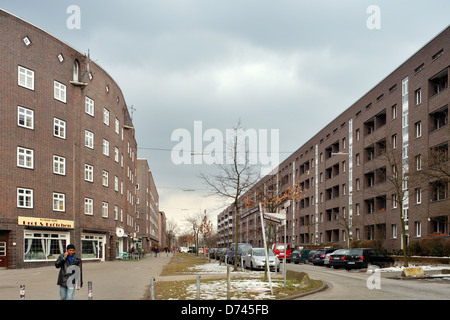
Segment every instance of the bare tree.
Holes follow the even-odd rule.
[[[239,122],[233,129],[233,136],[231,141],[226,141],[227,159],[224,163],[217,163],[217,173],[209,175],[201,172],[200,177],[211,190],[211,195],[215,195],[225,199],[232,200],[235,210],[235,253],[237,255],[239,238],[239,227],[240,213],[239,198],[253,186],[259,180],[259,171],[256,165],[251,164],[249,160],[249,151],[244,138],[243,140],[244,132]],[[237,259],[234,259],[234,270],[237,271]]]
[[[178,232],[178,227],[175,221],[171,219],[169,219],[166,224],[166,232],[165,230],[166,237],[169,243],[169,248],[174,246],[173,245],[174,239],[175,239]]]
[[[192,232],[195,249],[195,255],[199,255],[198,254],[199,236],[201,223],[202,223],[202,215],[199,213],[195,214],[192,214],[186,217],[185,221],[190,224],[191,229],[192,227]]]

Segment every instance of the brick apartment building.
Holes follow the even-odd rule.
[[[123,95],[118,85],[105,71],[86,56],[48,33],[13,15],[0,10],[0,27],[2,34],[0,45],[0,104],[2,115],[0,119],[0,241],[0,267],[15,268],[33,267],[53,263],[69,243],[74,243],[83,260],[105,261],[115,259],[133,246],[149,247],[158,240],[158,199],[156,189],[147,165],[143,170],[138,164],[146,165],[146,160],[137,160],[137,145],[132,121]],[[150,195],[139,193],[151,189]],[[152,214],[148,214],[147,208],[151,208]],[[141,207],[144,201],[146,208]]]
[[[448,191],[448,150],[449,140],[448,111],[449,93],[448,89],[450,28],[448,27],[406,61],[280,164],[277,172],[265,177],[240,199],[241,212],[249,211],[244,205],[244,198],[256,199],[261,190],[276,195],[282,194],[289,186],[294,187],[298,182],[303,192],[303,198],[285,205],[287,214],[286,242],[294,246],[330,244],[347,247],[350,240],[379,240],[384,248],[389,251],[402,249],[402,226],[399,207],[403,207],[403,217],[408,241],[429,237],[449,238],[450,205]],[[239,240],[259,247],[263,245],[259,214],[249,214],[239,220]],[[219,246],[226,247],[235,241],[235,209],[231,206],[218,215]],[[284,242],[284,227],[278,227],[272,241]],[[424,174],[431,173],[431,169],[444,168],[439,172],[446,175],[446,179]]]

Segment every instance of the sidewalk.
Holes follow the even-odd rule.
[[[154,277],[158,282],[158,278],[164,267],[172,258],[172,254],[161,253],[156,259],[153,254],[146,255],[146,258],[138,261],[122,261],[88,262],[83,263],[83,287],[75,293],[75,300],[88,300],[88,281],[92,282],[93,300],[138,300],[143,299],[144,295],[150,284],[150,278]],[[52,266],[45,266],[47,267],[24,269],[10,269],[0,270],[0,300],[20,300],[19,293],[20,285],[25,285],[25,300],[59,300],[59,288],[56,284],[59,270]]]

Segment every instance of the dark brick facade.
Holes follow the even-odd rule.
[[[410,174],[408,205],[407,234],[410,241],[430,236],[449,237],[449,210],[448,179],[440,188],[440,194],[436,196],[435,180],[416,173],[416,157],[420,155],[422,168],[428,167],[433,148],[440,146],[448,159],[449,130],[448,121],[448,103],[449,46],[450,28],[447,28],[384,79],[280,164],[278,172],[261,180],[258,185],[241,198],[241,206],[245,197],[251,198],[259,185],[273,186],[281,193],[299,179],[305,190],[303,199],[287,208],[287,242],[297,246],[329,243],[347,247],[349,230],[349,212],[352,208],[351,240],[380,240],[384,248],[390,251],[402,249],[401,240],[402,234],[399,205],[395,208],[392,195],[396,193],[391,182],[382,175],[393,176],[392,166],[387,159],[398,159],[398,172],[402,173],[402,148],[404,143],[408,142],[407,159]],[[239,222],[239,241],[251,243],[255,246],[263,246],[259,215],[251,215]],[[235,209],[231,206],[218,215],[219,245],[225,247],[234,241]],[[408,78],[408,114],[402,117],[402,81]],[[276,241],[283,241],[283,228],[277,228]],[[402,118],[406,119],[408,139],[404,139]],[[352,180],[349,179],[350,154],[352,162]],[[420,191],[420,204],[416,198],[416,190]],[[352,135],[352,148],[350,152],[350,131]],[[420,123],[420,136],[415,133]],[[436,111],[440,111],[441,117],[437,120]],[[392,144],[396,134],[396,149]],[[448,170],[448,160],[443,163]],[[350,181],[352,186],[350,206]],[[396,107],[396,118],[392,115]],[[348,130],[352,120],[352,129]],[[358,178],[360,187],[356,186]],[[420,103],[418,97],[420,89]]]
[[[127,251],[133,242],[142,238],[143,234],[136,232],[137,164],[137,146],[133,126],[124,96],[116,82],[101,68],[84,55],[40,29],[12,15],[0,10],[0,27],[2,34],[0,45],[0,103],[2,114],[0,118],[0,189],[0,241],[7,242],[7,256],[3,258],[3,267],[14,268],[33,267],[52,262],[52,256],[35,261],[24,261],[24,254],[32,254],[31,241],[24,239],[27,232],[36,236],[52,237],[52,233],[62,233],[66,242],[47,242],[57,247],[59,243],[73,242],[79,253],[83,250],[92,254],[85,256],[95,260],[111,260],[116,258],[119,252]],[[74,228],[25,226],[18,223],[18,217],[73,221]],[[18,203],[18,187],[33,190],[33,203],[31,208],[19,208]],[[18,120],[18,106],[33,110],[33,128],[20,127]],[[33,151],[32,169],[18,166],[18,146]],[[19,85],[19,66],[34,72],[34,88],[30,89]],[[65,159],[65,174],[53,173],[54,155]],[[54,131],[54,119],[65,121],[65,138],[56,137]],[[55,81],[66,86],[65,103],[55,98]],[[63,211],[54,211],[53,193],[61,194],[65,198]],[[85,147],[85,129],[95,134],[93,148]],[[93,100],[95,113],[91,115],[85,112],[86,96]],[[93,166],[93,181],[85,181],[85,164]],[[85,198],[92,200],[92,212],[85,212]],[[109,142],[109,156],[103,153],[104,138]],[[89,248],[95,243],[87,239],[100,239],[101,243],[96,249]],[[108,173],[108,185],[103,185],[103,171]],[[124,229],[124,236],[117,236],[116,231],[118,227]],[[105,108],[109,113],[109,122],[105,124],[104,119]],[[76,61],[78,65],[78,79],[74,77]],[[102,211],[106,203],[109,210]],[[24,41],[25,36],[31,43]]]

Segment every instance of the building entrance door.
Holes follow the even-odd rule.
[[[0,268],[7,268],[7,233],[2,231],[0,231]]]

